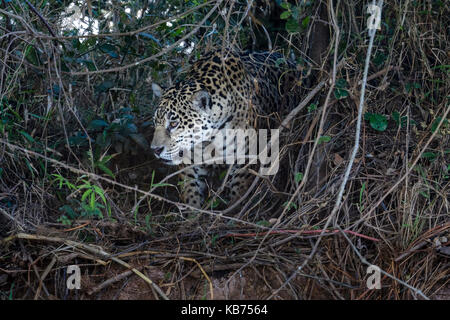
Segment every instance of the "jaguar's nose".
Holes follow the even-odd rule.
[[[156,156],[159,156],[162,152],[164,149],[164,147],[152,147],[153,150]]]

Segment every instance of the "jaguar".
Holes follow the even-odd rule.
[[[273,127],[274,122],[298,103],[301,76],[294,63],[277,52],[255,52],[218,49],[210,52],[195,62],[182,80],[165,90],[155,83],[152,86],[154,94],[160,99],[154,115],[155,130],[151,144],[154,155],[168,165],[178,165],[184,168],[180,176],[182,183],[181,197],[183,202],[196,208],[202,208],[209,190],[208,178],[212,177],[219,166],[207,163],[188,165],[182,160],[198,146],[203,146],[217,142],[219,133],[231,129],[257,129]],[[253,176],[245,165],[231,164],[228,171],[225,196],[228,206],[238,200],[248,188]]]

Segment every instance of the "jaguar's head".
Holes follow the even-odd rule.
[[[154,94],[161,96],[160,102],[154,116],[155,130],[151,146],[157,158],[162,160],[169,165],[177,165],[182,163],[184,159],[191,156],[191,152],[196,145],[209,141],[215,130],[215,124],[214,117],[211,112],[212,107],[211,96],[207,90],[196,85],[188,84],[184,84],[178,85],[169,89],[163,93],[160,87],[154,84],[153,87]]]

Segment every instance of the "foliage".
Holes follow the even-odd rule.
[[[379,131],[385,131],[388,125],[388,122],[387,117],[381,114],[370,113],[366,113],[364,116],[365,119],[369,121],[371,127],[376,130]]]
[[[256,284],[278,279],[284,281],[304,262],[330,215],[354,141],[355,113],[367,48],[366,16],[367,3],[355,1],[334,2],[334,8],[325,7],[325,17],[319,17],[319,1],[233,1],[179,0],[159,1],[31,0],[27,1],[0,1],[0,198],[0,234],[2,238],[24,232],[33,234],[50,226],[71,239],[96,242],[114,252],[123,251],[123,245],[140,250],[150,242],[162,267],[166,289],[184,282],[198,265],[210,276],[221,270],[237,270],[247,277],[247,265],[261,275]],[[448,4],[443,1],[384,1],[381,29],[377,33],[369,68],[361,142],[342,205],[329,224],[357,234],[330,233],[322,237],[315,257],[301,270],[308,279],[325,279],[304,287],[294,281],[287,283],[287,291],[280,291],[280,297],[312,297],[317,290],[327,297],[339,299],[353,297],[382,299],[418,297],[413,292],[388,277],[383,278],[383,289],[369,292],[365,288],[366,267],[355,253],[355,247],[369,261],[431,296],[445,285],[447,272],[434,241],[448,232],[448,204],[450,165],[448,105],[449,82],[448,47]],[[306,96],[319,81],[325,80],[326,87],[282,130],[279,173],[272,177],[258,177],[258,181],[235,212],[228,212],[220,194],[210,194],[201,214],[180,205],[176,178],[169,178],[176,168],[168,168],[155,160],[149,148],[152,132],[152,116],[159,99],[152,94],[152,83],[167,87],[184,78],[191,63],[212,48],[224,46],[254,51],[275,50],[284,56],[275,62],[281,68],[293,61],[302,75],[302,88]],[[1,265],[10,266],[14,276],[0,283],[0,297],[9,299],[47,294],[49,280],[62,278],[63,264],[51,269],[58,276],[42,279],[32,274],[14,272],[28,267],[12,244],[0,258]],[[37,251],[27,240],[26,254],[39,270],[45,270],[60,253],[52,242],[47,248],[42,240]],[[316,22],[330,18],[333,8],[337,24],[326,22],[331,38],[315,38]],[[337,65],[335,86],[327,105],[324,101],[334,61]],[[312,60],[310,48],[324,40],[321,64]],[[279,126],[285,115],[273,113],[266,122]],[[203,277],[196,296],[209,297]],[[265,235],[227,238],[228,232]],[[102,231],[92,224],[84,228],[80,218],[106,227]],[[67,298],[65,287],[51,295]],[[339,28],[338,46],[334,47],[335,26]],[[281,285],[274,281],[267,292],[272,292]],[[221,186],[226,174],[224,170],[216,181]],[[111,232],[110,225],[118,226],[121,233]],[[410,250],[419,244],[424,246],[419,251]],[[320,144],[313,155],[314,140]]]
[[[64,186],[66,192],[71,192],[71,195],[77,195],[79,199],[69,196],[69,203],[62,206],[58,209],[64,214],[58,219],[64,224],[71,224],[71,221],[83,217],[87,217],[94,218],[92,217],[103,218],[104,216],[102,212],[105,208],[109,216],[111,215],[111,210],[107,202],[104,190],[100,186],[93,184],[83,176],[78,179],[75,184],[72,183],[67,179],[59,174],[51,174],[54,178],[53,182],[57,185],[59,190],[63,190]]]

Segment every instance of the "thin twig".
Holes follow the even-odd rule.
[[[39,18],[45,25],[53,37],[56,37],[56,35],[46,20],[32,4],[27,0],[25,0],[25,1],[30,8]]]

